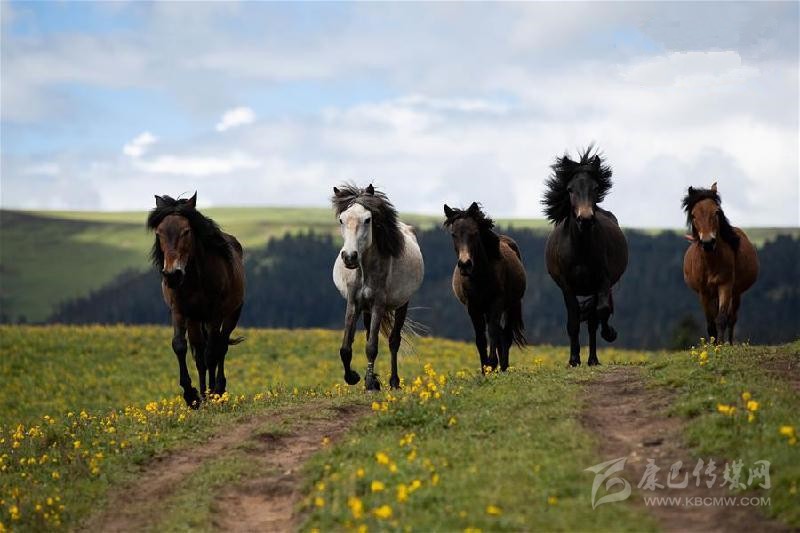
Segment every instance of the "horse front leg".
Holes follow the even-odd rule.
[[[740,305],[741,298],[741,294],[734,294],[732,299],[731,310],[729,318],[729,326],[728,330],[729,336],[729,342],[732,346],[734,342],[734,329],[736,324],[738,320],[738,312]]]
[[[479,310],[473,308],[469,308],[468,311],[474,330],[476,347],[478,351],[481,365],[481,373],[485,372],[485,367],[489,365],[489,361],[487,353],[486,321],[483,313]]]
[[[344,331],[342,344],[340,348],[340,357],[343,365],[345,382],[350,385],[356,385],[360,380],[360,375],[351,369],[352,353],[352,346],[354,339],[358,310],[356,305],[352,298],[348,298],[346,310]]]
[[[188,346],[186,339],[186,321],[178,314],[173,312],[173,331],[172,348],[177,358],[179,367],[179,383],[183,390],[183,396],[185,401],[189,407],[195,408],[199,407],[200,399],[198,392],[192,385],[186,362],[186,355]]]
[[[391,333],[389,337],[389,345],[391,357],[391,368],[390,387],[396,389],[400,389],[400,382],[397,365],[397,357],[402,338],[401,337],[403,326],[407,315],[408,303],[396,309],[394,313],[394,321]]]
[[[716,320],[716,324],[719,337],[716,342],[719,344],[724,344],[726,332],[729,326],[729,319],[731,314],[733,297],[733,282],[720,286],[718,294],[719,304]]]
[[[580,306],[576,296],[570,291],[564,289],[563,295],[567,312],[567,331],[570,338],[570,354],[569,365],[573,367],[581,365],[580,356],[580,343],[579,339],[580,321]]]
[[[201,398],[205,397],[207,389],[206,386],[206,366],[205,355],[207,340],[201,324],[195,321],[189,321],[187,330],[189,341],[192,351],[195,364],[198,374]]]
[[[385,311],[385,307],[380,301],[373,304],[371,311],[371,321],[366,351],[367,361],[368,359],[365,381],[366,389],[372,391],[376,391],[380,390],[380,382],[374,370],[374,364],[378,354],[378,350],[380,327]]]

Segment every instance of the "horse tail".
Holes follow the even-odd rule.
[[[407,315],[401,330],[401,335],[402,345],[410,351],[413,351],[413,339],[429,333],[429,329],[423,323],[412,320]],[[385,312],[381,322],[380,331],[388,340],[394,327],[395,317],[395,310]]]
[[[239,337],[233,338],[228,340],[228,345],[237,345],[244,341],[246,337],[240,336]]]
[[[523,349],[527,344],[524,331],[524,326],[522,314],[522,301],[520,299],[515,301],[507,311],[506,314],[506,328],[511,334],[511,339],[516,346]]]

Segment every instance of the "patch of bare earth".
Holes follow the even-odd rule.
[[[760,363],[761,367],[769,374],[779,380],[786,382],[795,392],[800,394],[800,354],[796,351],[779,351],[779,349],[773,348],[767,352],[764,358]]]
[[[645,506],[642,496],[673,497],[682,499],[728,497],[735,494],[720,486],[725,459],[713,458],[717,466],[716,486],[708,489],[702,476],[699,488],[691,474],[697,462],[683,443],[680,420],[666,415],[674,395],[670,390],[646,388],[640,369],[631,367],[620,367],[601,373],[587,384],[585,409],[581,419],[584,426],[595,434],[600,444],[600,454],[604,461],[627,456],[625,468],[620,475],[629,481],[637,504]],[[764,517],[754,507],[734,506],[676,506],[663,505],[645,507],[665,531],[787,531],[788,527]],[[665,487],[648,492],[637,487],[646,470],[647,459],[653,459],[656,466],[662,469],[657,474],[658,482]],[[686,488],[668,488],[666,481],[670,466],[681,460],[683,465],[676,481],[682,481],[685,472],[689,471],[689,482]],[[703,457],[705,463],[712,458]]]
[[[157,458],[150,462],[135,482],[113,493],[105,509],[91,518],[83,529],[88,531],[121,532],[152,530],[160,517],[169,512],[168,501],[179,488],[205,461],[218,459],[228,453],[245,451],[252,459],[252,468],[242,483],[225,489],[216,500],[211,523],[221,531],[289,531],[299,525],[296,510],[300,497],[301,479],[298,472],[305,461],[323,446],[326,436],[332,443],[353,425],[356,419],[369,409],[358,406],[332,407],[311,403],[251,418],[194,447]],[[264,432],[263,427],[284,424],[289,430],[274,433]]]

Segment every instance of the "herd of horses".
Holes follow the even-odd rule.
[[[171,311],[173,330],[172,348],[177,357],[184,399],[189,406],[198,407],[207,393],[222,394],[226,388],[224,362],[228,347],[243,340],[231,337],[244,304],[245,284],[242,247],[235,237],[223,232],[216,223],[196,210],[196,194],[185,200],[159,195],[146,223],[156,236],[151,255],[154,266],[161,272],[163,297]],[[359,317],[367,332],[365,389],[378,391],[381,385],[374,368],[381,332],[388,340],[391,362],[390,387],[400,388],[396,355],[407,327],[406,318],[410,300],[423,282],[424,262],[413,228],[401,222],[389,198],[370,184],[365,189],[349,184],[333,188],[332,205],[341,228],[344,244],[333,265],[333,282],[346,302],[345,323],[340,353],[346,384],[355,385],[362,378],[352,367],[352,347]],[[591,146],[573,160],[567,155],[555,159],[542,201],[546,216],[553,225],[545,250],[545,263],[550,276],[562,291],[567,314],[567,331],[570,341],[569,366],[580,366],[580,323],[587,322],[589,344],[588,365],[599,365],[596,350],[597,328],[605,340],[612,343],[618,335],[609,322],[614,310],[612,289],[624,273],[628,262],[627,242],[614,214],[598,206],[612,189],[612,170]],[[493,222],[475,202],[464,210],[444,205],[444,229],[450,232],[456,258],[451,287],[472,321],[482,371],[508,368],[510,347],[526,345],[521,303],[527,286],[520,248],[511,237],[496,233]],[[742,293],[752,286],[759,272],[756,250],[742,230],[731,226],[722,209],[716,183],[708,189],[690,187],[683,201],[690,241],[684,260],[684,277],[688,286],[698,294],[705,314],[710,339],[733,342]],[[190,346],[199,376],[200,391],[193,387],[185,357]]]

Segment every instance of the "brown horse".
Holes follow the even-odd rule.
[[[186,364],[187,332],[198,372],[201,396],[206,394],[206,371],[210,393],[219,394],[225,393],[226,383],[224,361],[229,345],[241,342],[243,338],[231,339],[230,335],[236,326],[243,306],[245,282],[242,247],[235,237],[222,232],[215,222],[196,211],[196,194],[189,199],[174,199],[168,196],[155,196],[156,206],[149,214],[146,226],[156,234],[151,256],[154,266],[162,272],[162,296],[170,309],[174,331],[172,346],[178,360],[183,397],[188,405],[197,409],[202,398],[192,385]]]
[[[521,348],[526,344],[522,314],[522,298],[526,289],[526,276],[518,246],[510,237],[493,232],[494,221],[484,214],[477,203],[473,202],[467,210],[454,209],[444,204],[445,221],[443,226],[451,232],[457,261],[452,278],[453,291],[460,302],[466,307],[475,331],[475,342],[479,353],[482,370],[487,365],[494,370],[498,364],[503,371],[509,367],[509,353],[512,342]],[[487,324],[489,340],[489,352],[487,355]]]
[[[731,226],[721,207],[721,200],[715,182],[710,189],[697,189],[690,186],[682,204],[687,216],[687,224],[692,233],[687,237],[691,243],[684,256],[684,278],[687,285],[698,294],[706,317],[708,336],[724,343],[726,330],[730,344],[734,342],[734,328],[737,322],[742,293],[754,284],[758,276],[759,264],[755,248],[742,230]]]

